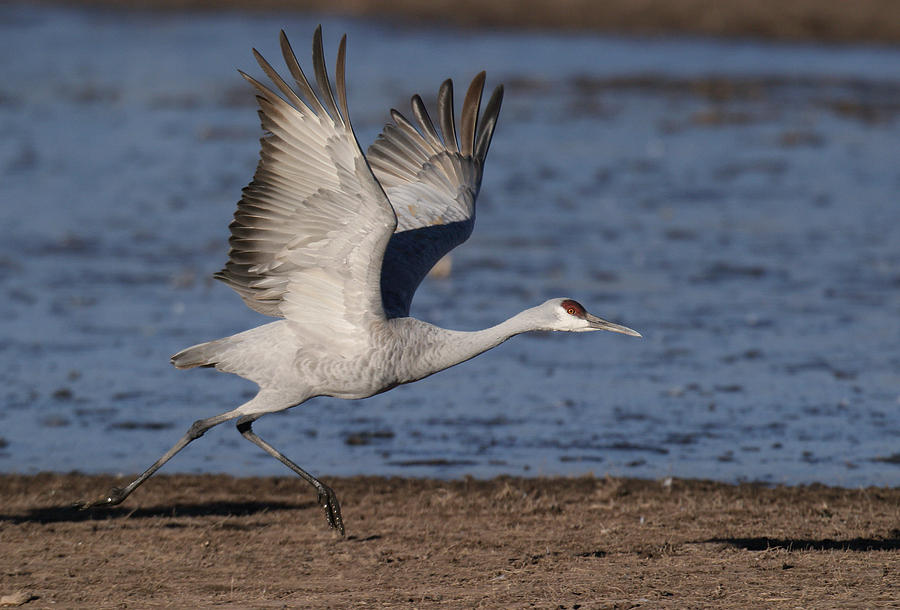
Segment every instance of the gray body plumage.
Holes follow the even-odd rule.
[[[320,27],[313,36],[314,87],[305,76],[283,32],[280,39],[283,56],[296,88],[290,86],[254,49],[255,58],[278,92],[241,72],[256,89],[262,128],[260,160],[251,183],[245,188],[232,222],[228,262],[215,277],[234,289],[249,307],[280,320],[238,334],[189,347],[171,357],[177,368],[206,366],[247,378],[260,386],[256,397],[232,410],[194,423],[182,439],[131,484],[85,506],[118,504],[186,445],[220,422],[236,419],[239,432],[316,487],[330,525],[344,532],[340,509],[334,492],[256,435],[251,424],[262,414],[288,409],[320,394],[348,399],[364,398],[420,379],[471,358],[520,333],[535,330],[636,332],[588,314],[580,304],[569,299],[552,299],[485,330],[470,332],[448,330],[408,317],[414,292],[434,264],[471,235],[475,217],[475,203],[502,99],[502,87],[498,87],[480,113],[485,73],[475,76],[463,101],[459,131],[454,120],[452,83],[447,79],[438,90],[437,128],[418,94],[410,100],[414,123],[393,109],[392,119],[364,156],[350,124],[345,82],[346,37],[341,40],[337,60],[335,97],[325,65]]]
[[[307,341],[295,332],[290,321],[277,321],[222,339],[193,346],[173,356],[172,361],[176,367],[214,366],[218,370],[239,375],[256,383],[269,399],[278,399],[281,409],[298,404],[314,396],[324,395],[347,399],[367,398],[402,384],[414,382],[472,358],[498,345],[512,336],[536,328],[515,317],[495,327],[479,331],[458,331],[445,329],[414,318],[406,317],[374,322],[368,332],[369,343],[336,354],[325,342]],[[253,411],[264,407],[258,401],[253,406]]]

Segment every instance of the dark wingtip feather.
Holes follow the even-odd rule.
[[[253,47],[252,51],[255,58],[260,67],[263,71],[285,96],[298,110],[307,109],[306,105],[262,55]]]
[[[453,84],[451,79],[448,79],[442,83],[438,93],[438,113],[442,131],[444,146],[449,150],[453,152],[459,152],[456,134],[455,122],[453,104]]]
[[[476,137],[476,130],[481,98],[486,76],[486,72],[482,71],[473,79],[467,91],[463,104],[461,112],[460,136],[461,154],[468,156],[472,156],[474,152],[474,145]]]
[[[342,122],[343,120],[338,110],[328,76],[325,60],[322,31],[322,27],[320,24],[314,32],[313,43],[313,61],[316,80],[319,91],[323,99],[322,100],[332,118],[336,122]]]
[[[487,155],[500,110],[504,91],[503,85],[499,85],[494,91],[486,106],[479,125],[475,146],[474,157],[483,162]]]
[[[283,57],[288,68],[298,87],[313,111],[318,115],[325,112],[325,111],[318,97],[312,88],[301,68],[284,30],[281,29],[279,39],[280,45]]]
[[[343,115],[344,123],[348,126],[350,125],[346,86],[346,56],[347,36],[345,33],[340,40],[338,53],[336,73],[336,84],[340,109]]]
[[[431,118],[421,97],[417,93],[411,97],[411,106],[415,117],[420,127],[423,134],[428,140],[435,151],[441,150],[443,146],[440,136],[435,128]]]

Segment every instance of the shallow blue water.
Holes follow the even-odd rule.
[[[574,296],[595,313],[641,330],[643,341],[611,334],[523,336],[449,371],[361,402],[319,399],[257,423],[258,433],[315,473],[435,476],[584,473],[867,485],[900,485],[900,164],[900,49],[456,31],[325,19],[326,49],[332,58],[340,33],[349,33],[348,95],[362,145],[372,142],[393,105],[404,109],[413,91],[432,99],[441,80],[453,76],[459,88],[480,69],[488,69],[489,86],[505,81],[507,94],[484,180],[476,232],[455,254],[449,278],[425,281],[414,304],[414,315],[451,328],[485,327],[552,296]],[[12,471],[136,472],[167,450],[193,420],[231,409],[253,393],[253,385],[209,370],[175,371],[168,356],[186,346],[266,322],[209,275],[225,263],[228,220],[256,162],[258,127],[252,94],[234,68],[258,74],[248,48],[255,46],[277,66],[277,31],[285,27],[303,61],[317,17],[114,14],[0,6],[0,216],[6,235],[0,246],[0,470]],[[284,474],[284,468],[223,425],[193,444],[165,467],[168,471]]]

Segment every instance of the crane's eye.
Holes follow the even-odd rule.
[[[564,311],[568,314],[576,317],[583,318],[586,313],[583,307],[576,301],[569,299],[567,299],[560,304]]]

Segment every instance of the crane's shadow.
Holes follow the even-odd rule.
[[[17,514],[0,514],[0,521],[14,524],[29,523],[50,524],[55,523],[136,519],[184,517],[225,517],[261,515],[277,511],[289,510],[294,511],[318,507],[316,502],[276,502],[244,501],[236,502],[224,501],[185,504],[181,503],[137,508],[119,507],[103,507],[83,509],[73,505],[32,508]]]
[[[792,551],[854,551],[859,552],[900,550],[900,529],[891,531],[888,538],[866,538],[858,537],[846,539],[833,539],[829,538],[821,539],[753,537],[743,538],[739,537],[719,538],[713,538],[701,541],[701,543],[724,544],[751,551],[764,551],[770,549],[782,549]]]

